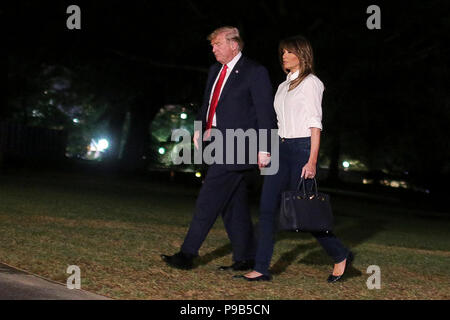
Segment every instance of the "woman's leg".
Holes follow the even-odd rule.
[[[283,168],[281,162],[280,165],[279,172],[274,175],[265,177],[260,202],[260,214],[258,224],[259,229],[258,240],[258,244],[256,253],[254,270],[261,274],[269,275],[269,270],[271,259],[273,254],[276,219],[278,218],[278,214],[281,196],[281,192],[286,189],[288,181],[288,172]]]
[[[317,240],[324,249],[328,255],[332,258],[336,265],[346,259],[349,253],[349,251],[335,235],[331,232],[313,232],[312,234]]]
[[[273,175],[269,175],[265,176],[261,194],[259,210],[260,210],[258,225],[258,243],[256,252],[254,272],[249,273],[250,277],[259,276],[260,274],[269,275],[269,269],[271,260],[273,253],[275,228],[279,213],[279,209],[281,198],[281,192],[287,188],[289,181],[289,169],[287,165],[286,150],[282,142],[280,140],[279,159],[279,168],[277,173]]]
[[[344,261],[347,258],[349,251],[335,235],[331,232],[312,232],[311,234],[315,237],[326,252],[333,260],[337,264]],[[290,188],[296,188],[300,177],[302,168],[308,161],[310,153],[310,142],[300,141],[292,147],[293,156],[291,157],[290,168],[291,172]],[[312,180],[307,180],[305,184],[306,189],[311,191],[312,184]]]

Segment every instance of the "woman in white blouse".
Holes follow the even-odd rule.
[[[274,107],[277,115],[280,143],[280,164],[278,174],[265,176],[260,205],[258,250],[256,254],[254,270],[246,275],[238,276],[250,281],[271,280],[269,268],[274,246],[274,231],[275,221],[278,216],[281,194],[284,190],[293,189],[297,186],[300,176],[306,179],[315,177],[320,143],[320,136],[322,128],[322,110],[321,105],[324,86],[320,79],[313,72],[313,54],[311,46],[308,40],[301,36],[297,36],[280,41],[279,51],[282,67],[287,75],[287,79],[279,85],[274,101]],[[335,282],[341,279],[346,269],[353,259],[353,255],[332,232],[314,232],[312,233],[335,263],[333,272],[328,277],[328,282]]]

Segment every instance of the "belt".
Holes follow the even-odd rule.
[[[306,137],[290,138],[282,138],[280,137],[281,142],[290,141],[307,141],[311,139],[311,137]]]

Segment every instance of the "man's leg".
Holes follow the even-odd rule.
[[[233,249],[233,261],[239,261],[254,260],[256,248],[256,240],[254,236],[253,226],[248,201],[248,196],[247,183],[244,173],[234,172],[236,175],[240,175],[242,177],[235,191],[232,195],[228,205],[222,213],[224,224]]]
[[[196,206],[193,218],[183,244],[181,247],[181,252],[197,256],[200,248],[210,230],[214,224],[219,214],[223,211],[235,192],[236,188],[239,187],[242,177],[226,170],[224,165],[211,165],[208,170],[206,177],[197,199]]]

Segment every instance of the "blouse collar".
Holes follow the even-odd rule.
[[[290,82],[298,78],[299,74],[299,70],[298,70],[293,73],[290,72],[287,76],[287,80]]]

